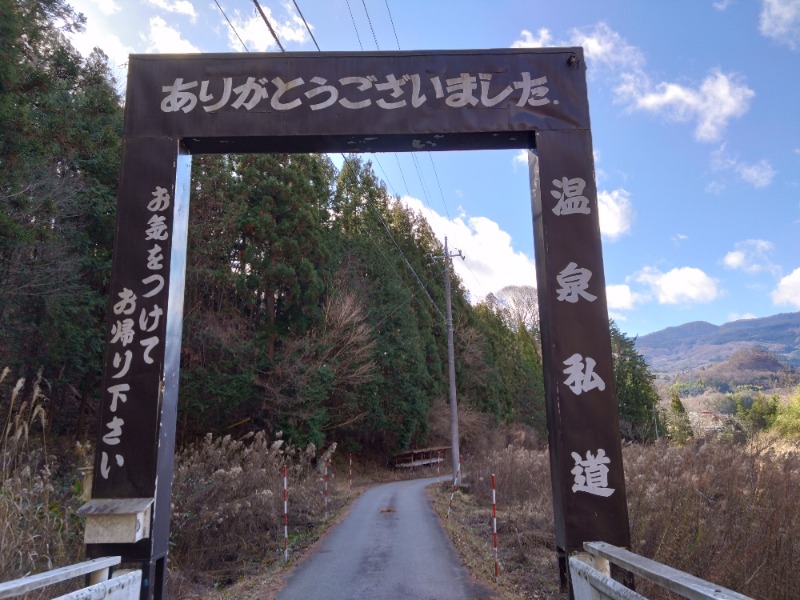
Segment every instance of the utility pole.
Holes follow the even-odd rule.
[[[451,427],[451,450],[452,468],[456,485],[460,485],[461,481],[458,423],[458,415],[456,393],[455,366],[451,298],[451,287],[450,278],[451,258],[458,255],[464,261],[465,257],[461,251],[449,254],[447,237],[445,237],[444,251],[445,273],[446,317],[448,352],[449,396]]]

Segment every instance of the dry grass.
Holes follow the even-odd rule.
[[[777,600],[795,598],[800,587],[800,572],[797,568],[800,552],[800,457],[794,451],[776,451],[774,444],[761,440],[745,446],[703,442],[681,448],[662,445],[624,447],[633,551],[752,597]],[[465,466],[465,491],[457,491],[446,529],[478,576],[493,579],[491,537],[491,471],[496,473],[499,548],[501,575],[498,586],[507,597],[560,598],[555,554],[548,456],[543,450],[523,450],[512,446],[493,451]],[[435,491],[437,511],[445,515],[451,487],[442,484]],[[670,597],[661,589],[640,579],[637,583],[638,591],[651,598]]]
[[[757,440],[745,446],[701,442],[682,448],[659,445],[644,447],[628,447],[624,449],[633,546],[635,552],[753,597],[775,599],[796,598],[800,583],[800,573],[796,568],[800,554],[800,457],[796,452],[779,453],[763,441]],[[641,588],[646,596],[651,588],[642,583]]]
[[[86,448],[60,448],[50,453],[44,432],[47,425],[47,399],[44,394],[41,372],[28,386],[23,378],[11,383],[8,369],[4,369],[0,377],[0,415],[3,425],[0,437],[0,465],[2,469],[2,486],[0,490],[0,581],[6,581],[68,564],[82,554],[82,523],[75,513],[80,504],[80,484],[74,464],[85,459]],[[60,455],[61,463],[56,459],[55,454]]]
[[[568,596],[559,592],[558,571],[555,550],[548,455],[546,451],[509,445],[470,460],[464,466],[464,487],[456,491],[450,518],[443,522],[447,531],[466,563],[476,575],[485,581],[494,581],[494,561],[492,544],[491,475],[495,473],[497,493],[498,555],[501,575],[495,585],[503,596],[511,599],[524,598],[562,599]],[[437,512],[442,516],[446,513],[452,489],[450,483],[432,488]]]
[[[172,533],[170,559],[170,597],[207,598],[217,590],[256,573],[263,578],[279,572],[284,563],[283,504],[283,464],[288,465],[290,561],[308,547],[334,520],[348,500],[357,494],[348,490],[347,466],[333,464],[335,444],[320,457],[313,446],[303,449],[288,446],[281,440],[269,442],[262,431],[237,440],[227,437],[215,439],[210,436],[176,454],[173,493]],[[83,519],[75,513],[82,503],[82,481],[78,469],[91,461],[91,448],[46,438],[48,401],[43,391],[46,385],[40,374],[33,382],[10,381],[8,368],[0,372],[0,465],[3,477],[0,492],[0,581],[6,581],[84,560]],[[328,515],[325,511],[323,468],[325,459],[329,459]],[[67,591],[80,583],[71,583],[56,590],[52,587],[30,597],[46,597]],[[357,487],[365,479],[357,473]]]
[[[325,513],[323,462],[313,445],[301,450],[287,445],[282,440],[268,441],[264,432],[258,432],[236,441],[229,436],[215,439],[209,435],[201,442],[185,449],[176,456],[173,490],[173,507],[170,564],[171,588],[177,596],[196,597],[198,589],[217,588],[230,585],[242,578],[275,569],[284,563],[283,466],[288,465],[289,539],[290,559],[313,541],[348,500],[347,477],[337,476],[333,467],[329,468],[328,502],[329,514]],[[324,454],[331,459],[335,445]]]
[[[744,446],[701,440],[680,448],[662,444],[624,447],[633,551],[753,597],[780,600],[796,597],[800,582],[800,452],[797,448],[760,437]],[[240,439],[208,437],[176,455],[173,507],[170,596],[175,598],[264,597],[283,570],[283,464],[289,465],[290,559],[299,556],[338,516],[360,488],[386,473],[379,465],[357,469],[355,491],[348,490],[347,457],[339,457],[329,479],[330,516],[325,519],[321,458],[313,447],[298,450],[258,432]],[[76,516],[81,490],[77,467],[85,464],[91,454],[86,447],[60,444],[46,438],[47,400],[41,375],[30,382],[10,380],[7,368],[0,375],[0,462],[3,478],[0,493],[0,578],[6,580],[82,560],[82,520]],[[493,556],[491,544],[491,473],[496,474],[500,567],[499,593],[508,598],[566,598],[559,592],[553,528],[548,454],[529,431],[515,430],[484,435],[484,442],[501,448],[482,452],[468,445],[464,457],[465,487],[456,493],[450,519],[444,524],[472,571],[485,580],[493,580]],[[435,504],[441,516],[446,513],[452,487],[446,484],[434,488]],[[648,597],[661,598],[666,594],[640,580],[638,589]],[[427,474],[402,472],[396,478]]]

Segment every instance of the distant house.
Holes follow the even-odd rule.
[[[705,409],[698,412],[690,412],[689,417],[692,428],[695,432],[703,431],[704,432],[717,432],[722,430],[725,419],[713,411]]]

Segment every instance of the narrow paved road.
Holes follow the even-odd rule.
[[[490,590],[473,582],[451,542],[442,529],[425,490],[436,478],[386,484],[368,490],[355,503],[348,516],[325,537],[312,555],[298,566],[288,578],[288,585],[278,596],[278,600],[404,600],[408,599],[459,600],[487,599],[492,597]]]

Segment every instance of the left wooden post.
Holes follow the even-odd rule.
[[[140,563],[143,569],[141,598],[166,598],[165,583],[176,424],[188,223],[191,156],[182,149],[179,139],[164,137],[139,137],[128,129],[130,120],[126,111],[126,126],[117,210],[114,256],[108,309],[101,408],[91,498],[81,510],[87,516],[86,551],[90,557],[120,555],[123,562]],[[132,102],[129,85],[128,112]]]

